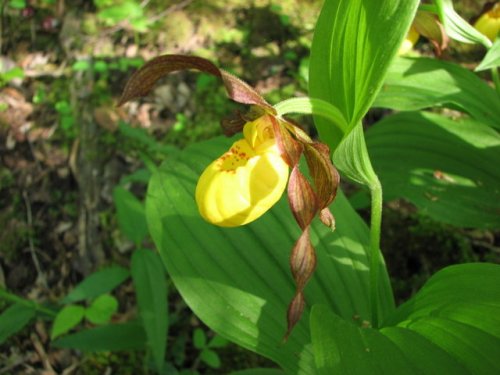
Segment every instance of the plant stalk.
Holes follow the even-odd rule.
[[[495,87],[496,91],[500,98],[500,79],[497,66],[491,69],[491,73],[492,77]]]
[[[379,308],[378,304],[379,298],[380,262],[381,261],[380,246],[382,212],[382,187],[377,177],[373,184],[370,188],[371,192],[371,211],[370,234],[370,298],[372,327],[378,327],[379,321]]]
[[[56,312],[50,309],[46,308],[39,304],[33,301],[27,300],[9,292],[1,288],[0,289],[0,298],[2,298],[13,303],[18,303],[42,313],[43,313],[53,318],[56,316]]]

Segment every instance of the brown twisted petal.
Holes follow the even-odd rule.
[[[278,148],[282,157],[289,166],[289,167],[293,168],[299,163],[300,157],[303,151],[303,145],[299,142],[294,139],[287,129],[279,119],[273,116],[270,116],[272,123],[275,136],[277,143]]]
[[[449,38],[445,31],[444,27],[441,23],[436,15],[430,12],[424,11],[418,11],[413,24],[417,32],[431,41],[434,47],[436,55],[440,56],[443,50],[446,49],[449,43]]]
[[[328,207],[326,207],[320,211],[319,216],[320,220],[324,225],[328,227],[333,231],[336,229],[336,223],[335,218]]]
[[[288,199],[291,210],[298,224],[303,231],[309,225],[318,211],[317,197],[306,177],[301,173],[297,164],[293,168],[289,178],[288,189]]]
[[[340,177],[338,172],[331,162],[329,148],[324,143],[315,142],[314,143],[306,145],[304,152],[311,176],[315,186],[318,201],[318,205],[321,210],[328,207],[335,197],[340,180]]]
[[[293,327],[297,324],[301,317],[305,306],[305,301],[304,296],[302,291],[297,291],[297,292],[288,307],[287,314],[287,330],[282,341],[286,341],[291,333]]]
[[[207,73],[220,78],[223,82],[229,97],[233,100],[243,104],[256,105],[266,110],[267,112],[275,114],[275,110],[257,91],[235,76],[220,69],[208,60],[196,56],[174,55],[163,55],[152,59],[145,64],[131,76],[125,87],[121,98],[118,103],[119,106],[132,99],[147,95],[159,79],[174,71],[194,69]]]
[[[292,251],[290,259],[290,267],[298,290],[302,290],[313,274],[316,267],[316,261],[317,261],[315,252],[310,240],[310,229],[309,225],[303,232],[296,243]]]
[[[291,134],[301,143],[304,144],[313,143],[312,139],[308,136],[306,132],[299,127],[295,122],[289,119],[282,118],[281,121],[284,125],[286,129],[288,129]]]

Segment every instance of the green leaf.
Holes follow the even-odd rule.
[[[20,67],[15,67],[5,72],[0,73],[0,77],[2,81],[8,82],[14,79],[19,78],[24,78],[25,74],[23,69]]]
[[[22,9],[26,7],[26,0],[10,0],[8,4],[9,6],[10,7],[14,9]]]
[[[80,283],[60,302],[64,304],[76,302],[97,297],[114,289],[129,277],[129,271],[123,267],[117,266],[110,266],[112,267],[105,268],[90,275]]]
[[[95,324],[103,324],[108,323],[112,316],[118,309],[118,301],[112,296],[108,294],[103,294],[95,299],[90,306],[86,309],[85,314],[86,319]]]
[[[148,233],[144,210],[144,205],[133,193],[122,187],[118,186],[113,189],[113,198],[116,206],[118,223],[121,231],[126,237],[136,244],[140,244],[144,239]]]
[[[238,371],[231,372],[229,375],[285,375],[285,372],[281,370],[277,369],[273,369],[269,368],[270,369],[264,368],[253,368],[255,369],[250,369]]]
[[[219,357],[217,353],[214,351],[209,349],[205,349],[200,353],[200,357],[202,361],[210,367],[213,368],[218,368],[221,366],[221,362]]]
[[[11,336],[15,334],[24,328],[31,320],[35,315],[35,309],[26,306],[20,303],[15,303],[3,311],[0,317],[0,344],[2,344]]]
[[[215,335],[210,341],[208,344],[208,348],[220,348],[224,347],[228,345],[228,341],[224,338],[218,335]]]
[[[410,331],[428,346],[436,346],[442,349],[452,360],[456,361],[456,367],[462,367],[462,372],[454,371],[450,373],[485,374],[500,373],[500,363],[494,359],[500,355],[500,265],[475,263],[448,267],[434,275],[412,299],[404,304],[388,318],[384,325],[396,325]],[[406,340],[402,346],[406,354],[415,350],[416,340]],[[386,333],[384,328],[382,332]]]
[[[469,114],[476,119],[500,130],[500,100],[496,91],[473,73],[455,64],[440,60],[425,58],[396,58],[391,64],[382,89],[376,99],[374,106],[395,109],[401,111],[409,111],[438,106],[443,106],[460,110]]]
[[[386,199],[405,198],[417,206],[421,211],[437,220],[459,226],[482,228],[498,228],[500,224],[500,168],[500,135],[494,130],[471,119],[458,121],[436,114],[412,112],[406,112],[387,117],[368,130],[366,136],[369,150],[373,164],[381,180]]]
[[[490,48],[481,62],[476,68],[475,71],[484,71],[482,70],[497,68],[500,64],[500,38],[497,38],[494,43],[492,47]]]
[[[324,306],[314,306],[311,315],[311,330],[316,362],[320,374],[347,373],[355,375],[374,374],[492,374],[500,372],[500,363],[495,360],[500,354],[500,266],[492,264],[466,264],[446,268],[434,275],[414,297],[399,308],[386,321],[383,328],[378,331],[370,328],[359,327],[339,317]]]
[[[325,1],[316,26],[311,51],[309,88],[311,97],[321,99],[331,103],[340,110],[349,125],[346,132],[341,131],[330,122],[315,115],[315,123],[322,141],[328,144],[334,153],[334,161],[338,169],[352,180],[374,188],[378,183],[369,159],[362,133],[361,120],[370,107],[382,85],[386,72],[392,59],[398,50],[413,20],[419,0],[386,0],[382,1],[360,0]]]
[[[74,62],[72,66],[72,70],[76,72],[77,71],[85,71],[91,69],[91,65],[89,60],[78,60]]]
[[[157,371],[161,373],[164,363],[168,326],[167,293],[166,276],[159,256],[154,252],[147,250],[136,250],[132,257],[131,270],[137,297],[140,314],[148,340],[148,346],[152,353]]]
[[[311,50],[310,67],[310,96],[328,101],[340,109],[352,128],[358,124],[371,105],[382,84],[386,72],[393,57],[399,48],[410,26],[418,5],[419,0],[385,0],[381,1],[361,0],[325,1],[316,26]],[[332,149],[336,148],[343,136],[338,130],[332,130],[330,124],[318,118],[316,122],[319,132],[323,139],[329,143]]]
[[[454,9],[452,0],[434,0],[435,4],[437,8],[437,12],[446,32],[449,37],[460,42],[467,43],[478,43],[482,44],[487,48],[491,47],[491,41],[484,35],[477,30],[460,16]]]
[[[57,337],[68,332],[69,330],[73,328],[81,322],[85,314],[85,309],[83,306],[75,305],[67,305],[60,310],[56,316],[52,326],[51,335],[51,339],[53,340]]]
[[[113,5],[106,8],[98,12],[98,17],[107,23],[111,25],[117,24],[117,23],[126,19],[130,21],[143,16],[143,10],[140,4],[134,1],[125,1],[118,5]]]
[[[338,146],[333,155],[333,161],[336,167],[343,172],[344,176],[355,182],[371,187],[376,183],[377,177],[372,166],[371,160],[368,154],[362,124],[358,124],[343,140],[341,144]]]
[[[344,320],[332,312],[326,306],[316,305],[312,308],[311,319],[311,332],[317,369],[320,375],[341,374],[357,374],[361,375],[368,374],[374,375],[379,374],[401,374],[410,375],[419,373],[401,354],[396,345],[386,338],[376,330],[369,328],[361,328],[353,324],[353,322]]]
[[[170,275],[183,298],[199,318],[213,330],[225,338],[274,360],[291,374],[315,374],[307,320],[309,313],[307,306],[303,317],[285,344],[281,341],[286,329],[286,312],[295,288],[289,269],[289,254],[300,233],[284,198],[264,216],[250,225],[234,228],[220,228],[204,222],[199,215],[194,199],[195,185],[204,167],[230,147],[234,139],[217,138],[185,148],[177,157],[169,158],[151,178],[146,201],[146,213],[151,234]],[[365,319],[370,317],[368,290],[369,280],[367,249],[369,241],[368,228],[340,192],[331,209],[336,218],[337,228],[334,233],[315,220],[312,229],[312,240],[317,252],[318,260],[317,270],[305,290],[307,303],[323,303],[331,305],[340,316],[350,319],[354,315],[359,315]],[[387,315],[393,308],[392,295],[385,268],[381,267],[380,316]]]
[[[60,338],[52,343],[53,347],[80,350],[87,352],[114,351],[125,350],[143,350],[146,346],[146,336],[142,325],[138,323],[124,323],[122,324],[112,324],[85,330]]]
[[[194,330],[193,335],[193,343],[194,347],[198,349],[202,349],[206,347],[207,343],[206,336],[203,330],[199,328],[198,328]]]

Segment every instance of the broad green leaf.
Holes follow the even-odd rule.
[[[434,275],[412,299],[401,306],[386,322],[386,326],[397,324],[399,330],[411,332],[411,336],[401,339],[401,334],[394,334],[395,329],[383,328],[382,332],[399,344],[407,356],[412,355],[417,347],[425,349],[439,347],[448,357],[449,365],[453,360],[455,369],[451,371],[452,367],[448,367],[450,374],[491,374],[500,372],[500,362],[494,360],[500,356],[500,265],[475,263],[448,267]],[[436,354],[434,364],[439,364]]]
[[[85,314],[86,319],[95,324],[104,324],[109,322],[111,318],[118,308],[118,301],[112,296],[108,294],[103,294],[95,299],[90,306],[86,309]]]
[[[311,51],[309,88],[311,97],[321,99],[331,103],[340,110],[349,125],[346,132],[339,131],[338,127],[316,115],[315,121],[321,140],[329,145],[334,154],[334,161],[339,170],[352,180],[373,188],[377,186],[378,182],[368,157],[361,127],[361,120],[368,110],[381,86],[390,63],[400,46],[414,17],[419,0],[340,0],[325,2],[316,26]]]
[[[85,309],[83,306],[75,305],[66,305],[60,310],[56,316],[52,326],[51,335],[51,339],[53,340],[57,337],[68,332],[69,330],[73,328],[81,322],[83,318],[85,313]]]
[[[26,306],[20,303],[15,303],[3,311],[0,316],[0,344],[2,344],[11,336],[15,334],[24,328],[31,320],[35,315],[35,309]]]
[[[144,326],[148,341],[148,346],[152,353],[158,373],[161,373],[164,363],[168,325],[167,294],[166,275],[159,256],[154,252],[147,250],[138,250],[133,253],[131,268],[132,276],[136,292],[140,316]]]
[[[446,32],[449,37],[463,43],[479,43],[488,48],[492,45],[491,41],[484,35],[477,30],[460,16],[454,9],[452,0],[433,0],[437,8],[437,12]]]
[[[142,325],[137,323],[123,323],[121,324],[111,324],[81,331],[58,339],[52,343],[53,347],[80,350],[87,352],[114,351],[125,350],[143,350],[146,346],[146,336]]]
[[[456,64],[429,58],[396,58],[391,64],[382,89],[375,100],[374,106],[395,109],[401,111],[409,111],[438,106],[443,106],[460,110],[467,113],[474,118],[500,130],[500,99],[496,91],[489,86],[475,74]]]
[[[94,298],[102,294],[110,292],[128,278],[130,274],[128,270],[119,266],[110,266],[112,267],[105,268],[90,275],[77,285],[61,302],[64,304],[71,303]]]
[[[371,374],[375,375],[392,374],[494,374],[500,372],[500,364],[496,359],[500,354],[500,265],[486,264],[465,264],[446,268],[434,275],[418,293],[387,319],[383,328],[379,330],[361,327],[341,318],[326,307],[317,305],[313,307],[311,315],[311,331],[316,362],[319,374],[347,374],[358,375]]]
[[[435,219],[458,226],[482,228],[500,228],[500,136],[496,131],[473,120],[453,120],[437,114],[410,112],[405,112],[385,118],[367,131],[366,135],[368,147],[374,167],[381,181],[386,199],[405,198],[417,206],[421,212],[431,216]]]
[[[286,343],[281,342],[286,329],[286,309],[294,293],[294,285],[289,269],[289,255],[293,245],[301,233],[293,219],[285,198],[261,218],[250,225],[234,228],[220,228],[204,222],[199,215],[194,199],[195,185],[204,167],[230,147],[234,139],[217,138],[187,148],[176,157],[168,159],[153,176],[150,182],[146,202],[146,211],[150,232],[171,277],[186,302],[205,324],[225,338],[274,360],[290,373],[315,375],[308,325],[308,307]],[[317,270],[306,288],[306,300],[309,304],[320,303],[331,305],[336,313],[347,319],[357,314],[365,320],[370,316],[368,291],[369,275],[367,252],[369,233],[365,223],[349,205],[344,196],[340,193],[331,208],[336,218],[337,228],[334,232],[315,221],[312,228],[312,240],[317,252],[318,260]],[[393,308],[392,296],[385,269],[381,266],[380,315],[385,317]]]
[[[481,62],[476,68],[475,71],[484,71],[482,70],[497,68],[500,64],[500,38],[497,38],[494,43],[492,47],[490,48]]]
[[[340,110],[352,128],[358,124],[369,108],[382,84],[386,72],[393,57],[399,48],[415,14],[419,0],[383,0],[379,1],[363,0],[332,0],[325,2],[316,26],[311,52],[310,65],[310,96],[330,102]],[[332,149],[336,148],[343,136],[337,129],[318,117],[316,123],[323,140],[329,143]]]
[[[470,263],[447,267],[431,277],[417,294],[401,306],[384,322],[384,326],[416,321],[423,317],[432,316],[449,319],[479,328],[500,339],[500,288],[500,265],[485,263]]]
[[[312,308],[311,319],[311,332],[317,368],[320,375],[343,374],[375,375],[380,374],[401,374],[410,375],[419,373],[401,353],[397,346],[375,329],[369,328],[361,328],[352,322],[344,320],[332,312],[326,306],[316,305]]]
[[[118,222],[121,232],[130,240],[136,244],[140,244],[147,235],[148,233],[144,210],[144,204],[133,194],[128,190],[122,187],[118,186],[113,189],[113,199],[116,205]]]
[[[377,180],[377,177],[373,169],[371,161],[367,151],[365,137],[363,131],[362,124],[358,124],[353,130],[349,132],[342,142],[337,148],[333,154],[333,161],[336,167],[343,172],[343,175],[353,181],[370,187],[374,185]]]

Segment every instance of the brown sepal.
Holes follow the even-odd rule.
[[[293,167],[290,175],[288,185],[288,197],[290,208],[298,224],[302,230],[309,226],[314,217],[319,210],[317,199],[316,195],[311,185],[305,176],[300,171],[297,165]]]
[[[303,130],[293,121],[289,119],[281,118],[281,122],[285,127],[300,143],[304,144],[313,143],[312,139],[309,137],[307,133]]]
[[[425,37],[431,42],[434,47],[436,56],[440,56],[443,50],[447,48],[449,42],[449,38],[445,31],[444,26],[440,22],[437,16],[431,12],[423,11],[419,11],[414,21],[414,26],[417,32],[421,35]]]
[[[292,251],[290,258],[290,266],[293,277],[296,284],[297,290],[302,290],[313,274],[316,267],[316,254],[310,240],[310,227],[308,226],[303,232],[296,243]]]
[[[194,69],[207,73],[222,79],[229,97],[233,100],[242,104],[257,105],[263,108],[270,113],[276,113],[274,109],[257,91],[241,80],[234,76],[220,69],[208,60],[200,57],[180,55],[163,55],[152,59],[145,64],[131,76],[125,87],[121,98],[118,103],[119,106],[130,100],[147,95],[157,81],[161,78],[174,71]]]
[[[232,114],[226,117],[221,120],[221,127],[225,136],[229,137],[241,132],[244,126],[247,121],[239,110],[237,110]]]
[[[282,124],[279,119],[272,115],[268,117],[271,119],[274,133],[278,148],[283,159],[287,163],[289,167],[294,168],[298,164],[301,155],[303,151],[303,145],[292,137],[292,136]]]
[[[283,341],[287,341],[290,334],[295,326],[299,321],[303,313],[305,305],[305,301],[304,296],[302,291],[298,291],[295,295],[288,307],[287,314],[287,330],[284,336]]]
[[[320,211],[319,216],[320,220],[324,225],[328,227],[333,231],[336,229],[336,223],[335,218],[328,207],[325,207]]]
[[[339,173],[333,165],[331,161],[329,149],[324,143],[315,142],[314,143],[306,145],[304,152],[309,169],[310,174],[314,183],[318,200],[319,209],[322,209],[328,206],[335,198],[340,179]]]

